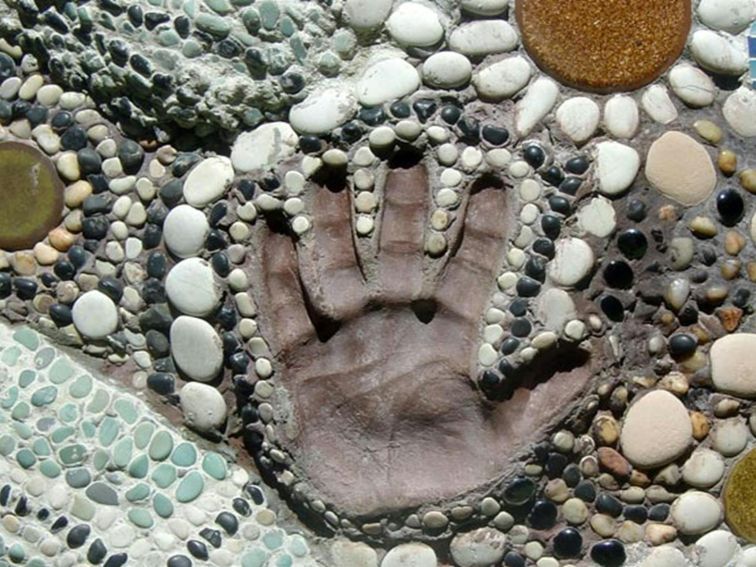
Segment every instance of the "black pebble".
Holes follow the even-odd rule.
[[[249,483],[245,486],[245,490],[256,505],[262,505],[265,501],[263,493],[261,489],[256,484]]]
[[[166,567],[192,567],[192,561],[187,557],[183,555],[174,555],[168,559],[167,564],[166,562]]]
[[[208,528],[203,528],[200,532],[200,536],[210,543],[216,549],[220,547],[222,543],[222,539],[220,531]]]
[[[458,106],[454,105],[447,105],[442,108],[441,113],[441,118],[447,123],[451,125],[455,124],[461,116],[461,110]]]
[[[607,295],[601,299],[600,305],[602,310],[611,321],[620,322],[624,320],[624,308],[620,300],[613,296]]]
[[[138,143],[132,140],[126,139],[122,141],[117,150],[117,156],[121,162],[124,171],[128,174],[134,174],[138,172],[141,167],[144,157],[144,151]]]
[[[637,524],[641,524],[645,523],[648,518],[648,513],[647,509],[643,506],[639,505],[633,505],[631,506],[626,506],[623,514],[626,519],[631,521]]]
[[[750,300],[751,296],[751,292],[747,289],[743,288],[739,288],[734,292],[732,300],[734,305],[742,309],[748,307]]]
[[[36,294],[38,287],[37,283],[31,279],[23,278],[15,278],[13,282],[18,298],[24,300],[32,300]]]
[[[109,557],[105,563],[103,567],[120,567],[126,563],[128,559],[128,555],[125,553],[118,553],[120,554],[115,554]]]
[[[540,282],[545,282],[546,268],[545,262],[542,259],[532,255],[527,261],[525,267],[525,274],[530,277]]]
[[[12,58],[8,55],[4,53],[0,53],[0,82],[1,82],[13,76],[15,76],[16,72],[16,67],[14,62]]]
[[[534,529],[541,530],[551,529],[556,523],[558,512],[556,505],[551,502],[544,500],[540,500],[535,503],[529,517],[529,523]]]
[[[627,218],[636,222],[640,222],[646,218],[647,212],[647,207],[644,202],[634,199],[629,202],[626,214]]]
[[[559,190],[564,193],[574,196],[582,185],[582,179],[578,177],[572,176],[567,176],[559,185]]]
[[[54,534],[64,529],[68,524],[68,519],[64,516],[59,516],[53,523],[50,528],[50,532]]]
[[[149,329],[145,335],[147,349],[153,357],[160,358],[168,355],[170,351],[170,344],[166,335],[154,329]]]
[[[222,201],[215,204],[212,208],[208,217],[208,222],[211,227],[216,228],[224,217],[225,217],[228,211],[228,206],[226,202]]]
[[[544,150],[539,145],[531,144],[524,148],[523,153],[523,158],[529,165],[535,169],[540,168],[545,162],[546,156]]]
[[[524,299],[520,298],[515,298],[509,306],[509,310],[514,316],[520,317],[526,315],[528,307],[528,301]]]
[[[503,496],[504,500],[509,504],[517,507],[522,506],[528,503],[534,495],[537,487],[533,481],[527,478],[520,477],[511,482],[504,491]]]
[[[101,215],[94,216],[82,219],[82,232],[85,238],[99,241],[105,238],[108,232],[109,226],[109,221],[105,216]]]
[[[194,557],[201,560],[207,560],[209,556],[207,548],[205,544],[197,540],[189,540],[187,543],[187,548],[190,554]]]
[[[173,179],[160,188],[159,193],[160,198],[167,206],[171,208],[179,203],[183,196],[183,183],[177,179]]]
[[[309,135],[304,136],[300,137],[299,142],[300,149],[307,154],[312,154],[319,153],[322,147],[321,144],[321,140],[317,136]],[[251,196],[246,198],[251,199]]]
[[[348,143],[352,143],[358,140],[362,137],[362,128],[357,122],[353,121],[347,123],[342,126],[341,131],[341,136],[344,141]]]
[[[50,124],[54,131],[61,132],[65,130],[74,124],[73,116],[70,112],[66,111],[60,111],[53,116]]]
[[[376,126],[384,122],[386,118],[382,108],[380,107],[375,107],[371,108],[365,108],[361,109],[357,117],[366,124],[370,126]]]
[[[634,275],[631,267],[625,261],[610,261],[604,269],[604,280],[610,287],[618,289],[626,289],[632,286],[634,278]]]
[[[485,141],[493,145],[498,146],[505,144],[509,138],[509,133],[506,128],[489,125],[485,125],[482,129],[482,136]]]
[[[71,280],[75,277],[76,273],[76,267],[68,259],[64,258],[60,258],[54,265],[53,270],[56,276],[62,280]]]
[[[578,557],[581,552],[583,541],[583,539],[579,531],[573,528],[569,527],[559,532],[555,537],[553,541],[555,555],[560,558]]]
[[[68,532],[66,540],[68,546],[73,549],[81,547],[85,542],[91,532],[90,526],[86,524],[80,524],[75,526]]]
[[[553,241],[549,239],[545,238],[539,238],[534,241],[532,247],[533,251],[549,259],[552,259],[555,253],[555,247]]]
[[[616,518],[622,514],[623,508],[622,504],[618,499],[611,495],[606,493],[601,493],[596,501],[596,509],[602,513]]]
[[[149,254],[146,266],[148,276],[161,279],[166,275],[166,256],[160,252],[156,251]]]
[[[149,375],[147,379],[147,384],[150,389],[161,395],[167,395],[172,394],[175,390],[175,379],[171,374],[162,372],[156,372]]]
[[[553,215],[543,215],[541,218],[541,226],[543,230],[545,235],[552,240],[555,240],[559,235],[561,231],[561,222],[559,218]]]
[[[559,477],[562,475],[568,463],[567,457],[560,453],[550,453],[546,461],[545,470],[546,474],[552,479]]]
[[[37,104],[33,104],[26,113],[26,117],[29,121],[32,127],[35,127],[40,124],[46,121],[48,114],[48,109],[45,107]]]
[[[525,567],[526,563],[524,557],[515,551],[510,551],[505,554],[504,560],[504,565],[507,567]]]
[[[582,474],[578,465],[573,463],[566,466],[562,474],[562,478],[569,487],[573,488],[577,486],[580,482],[582,478]]]
[[[88,254],[81,246],[73,245],[69,250],[67,255],[69,259],[74,265],[78,269],[82,268],[86,263],[88,259]]]
[[[22,517],[26,516],[32,511],[29,507],[27,497],[22,495],[17,502],[16,506],[14,510],[15,514]]]
[[[191,153],[182,153],[177,156],[172,165],[172,172],[174,176],[178,178],[183,176],[185,174],[197,163],[202,159],[197,154]]]
[[[143,233],[142,238],[143,245],[145,249],[152,249],[158,246],[162,239],[162,229],[157,225],[150,223],[146,225]]]
[[[625,257],[631,260],[637,260],[644,257],[648,248],[648,242],[646,237],[639,229],[631,228],[622,232],[618,237],[617,243],[620,251]]]
[[[572,208],[570,202],[566,197],[555,195],[548,198],[549,205],[552,211],[565,215],[570,215]]]
[[[246,500],[237,497],[233,499],[232,505],[235,511],[239,514],[244,517],[249,517],[251,514],[251,509],[249,505]]]
[[[54,323],[59,327],[65,327],[73,322],[71,309],[69,306],[62,304],[53,304],[49,310],[49,314]]]
[[[408,118],[411,113],[410,106],[406,102],[398,101],[393,103],[390,107],[390,111],[393,116],[397,118]]]
[[[590,503],[594,501],[596,497],[596,492],[595,485],[589,480],[583,480],[575,487],[574,492],[574,496],[586,502]]]
[[[500,352],[504,355],[512,354],[516,351],[521,341],[513,337],[509,337],[503,341],[500,347]]]
[[[686,333],[679,333],[670,337],[668,344],[669,344],[669,352],[674,357],[681,357],[691,355],[696,349],[698,345],[698,341],[694,335]]]
[[[87,136],[85,130],[78,126],[70,126],[63,134],[60,138],[61,147],[65,150],[77,151],[87,146]]]
[[[211,264],[214,270],[218,275],[222,277],[226,277],[230,273],[231,269],[230,263],[227,256],[224,252],[218,252],[211,257]]]
[[[96,565],[101,563],[107,555],[107,549],[103,542],[100,538],[97,538],[90,546],[87,552],[87,561],[92,564]]]
[[[142,297],[147,304],[163,303],[166,301],[165,290],[161,281],[154,278],[148,278],[143,284],[141,292]]]
[[[518,295],[522,297],[535,297],[540,292],[541,284],[537,281],[527,276],[522,276],[517,280],[516,288]]]
[[[113,276],[103,276],[98,284],[98,290],[110,297],[117,305],[119,303],[123,295],[124,285]]]
[[[577,175],[581,175],[587,171],[590,166],[589,160],[584,156],[577,156],[567,161],[565,165],[565,170],[573,174]]]
[[[219,513],[215,520],[217,524],[221,526],[226,532],[229,536],[233,536],[238,530],[238,521],[234,515],[229,512],[223,512]]]
[[[558,188],[564,180],[564,175],[562,171],[556,166],[550,166],[541,175],[542,179],[547,183]],[[568,193],[570,191],[564,191]]]
[[[474,118],[465,116],[456,124],[464,140],[473,143],[477,143],[480,138],[480,124],[478,120]]]
[[[100,173],[101,170],[102,160],[99,154],[94,150],[90,148],[83,148],[77,152],[77,160],[82,174],[87,175]]]
[[[660,522],[664,522],[667,518],[669,514],[670,509],[670,505],[665,503],[661,503],[653,506],[649,509],[648,517],[650,521]]]
[[[716,199],[717,209],[723,224],[727,226],[732,226],[736,224],[743,218],[744,210],[744,203],[742,198],[736,190],[729,188],[719,192]]]
[[[523,318],[517,318],[511,323],[510,330],[513,336],[522,338],[527,337],[530,333],[532,329],[532,325],[527,319]]]
[[[427,121],[436,111],[437,107],[436,103],[432,100],[428,99],[421,99],[413,102],[413,108],[420,121],[423,122]]]
[[[82,204],[82,210],[85,216],[93,216],[97,214],[108,214],[112,209],[113,199],[107,194],[94,194],[85,198]]]
[[[619,567],[626,561],[626,554],[624,546],[620,541],[612,539],[603,541],[595,544],[591,549],[590,555],[593,560],[603,567]]]

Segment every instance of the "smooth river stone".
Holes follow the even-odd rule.
[[[425,544],[419,543],[405,543],[397,546],[388,551],[381,563],[381,567],[437,567],[438,563],[435,553],[432,548]]]
[[[504,556],[507,544],[507,538],[505,534],[497,530],[485,527],[469,532],[459,534],[451,541],[450,550],[456,565],[460,567],[485,567],[498,564]]]
[[[234,171],[231,160],[223,155],[205,159],[192,169],[184,183],[183,190],[184,199],[190,205],[197,208],[202,208],[222,197],[230,186],[234,178]]]
[[[699,535],[710,531],[719,525],[723,516],[722,506],[719,500],[710,494],[698,491],[690,491],[681,495],[672,505],[670,512],[670,516],[679,532],[685,535]]]
[[[343,15],[347,24],[354,29],[360,31],[369,30],[381,26],[389,15],[392,4],[392,0],[346,0],[344,4]]]
[[[189,205],[180,205],[170,210],[163,224],[163,235],[165,244],[169,251],[179,258],[195,257],[203,248],[210,229],[209,224],[203,212]]]
[[[756,352],[756,334],[748,333],[737,333],[720,338],[715,341],[710,350],[711,368],[711,375],[714,386],[718,391],[729,394],[749,398],[756,397],[756,365],[754,365],[754,352]]]
[[[391,57],[379,61],[369,66],[363,74],[357,85],[356,91],[359,102],[366,106],[375,106],[408,95],[418,89],[420,85],[420,77],[416,69],[408,62],[397,57]]]
[[[226,421],[227,406],[222,395],[214,387],[196,382],[185,384],[179,393],[179,399],[186,423],[195,430],[206,432],[220,427]]]
[[[177,365],[189,378],[203,382],[210,381],[217,377],[223,365],[223,351],[221,339],[210,324],[201,319],[185,316],[179,316],[173,323],[170,330],[171,353]]]
[[[171,304],[184,314],[202,317],[210,314],[217,306],[221,297],[221,291],[212,269],[206,260],[198,258],[190,258],[181,261],[173,267],[167,275],[165,285],[166,293]]]
[[[655,468],[670,463],[685,453],[692,441],[692,426],[688,411],[683,403],[672,394],[664,390],[656,390],[644,395],[630,406],[625,418],[621,432],[620,441],[623,454],[634,466],[645,469]],[[662,431],[665,435],[658,435]]]
[[[455,28],[451,33],[449,39],[449,48],[472,58],[484,57],[490,54],[511,51],[518,45],[518,35],[508,22],[501,20],[482,20],[463,24]]]
[[[401,45],[412,47],[426,47],[434,45],[442,39],[444,30],[436,12],[429,7],[419,3],[410,1],[402,3],[393,11],[386,24],[390,34],[395,41]]]
[[[612,196],[620,194],[627,190],[634,182],[640,168],[641,162],[638,152],[633,148],[626,145],[611,141],[598,143],[596,151],[597,171],[599,191],[606,195]]]
[[[296,131],[301,133],[318,135],[327,133],[343,124],[353,116],[357,108],[357,102],[351,91],[343,87],[328,87],[311,93],[300,103],[292,107],[289,113],[289,122]]]
[[[85,337],[96,340],[101,339],[116,331],[119,320],[116,306],[110,297],[99,291],[93,290],[82,294],[75,302],[72,310],[73,322],[77,330]]]
[[[651,145],[647,156],[645,172],[647,178],[653,187],[669,198],[686,206],[691,206],[702,202],[710,196],[716,186],[717,176],[712,160],[704,147],[690,136],[681,132],[671,131],[663,135]]]
[[[298,136],[288,123],[282,122],[274,122],[262,125],[250,132],[241,133],[234,142],[231,152],[231,160],[236,171],[245,173],[257,170],[265,170],[273,168],[281,162],[294,154],[298,143]]]
[[[557,241],[554,259],[549,263],[548,274],[551,280],[561,286],[571,287],[577,284],[589,274],[594,265],[595,257],[592,249],[584,240],[576,238],[565,238]]]

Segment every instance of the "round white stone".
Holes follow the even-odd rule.
[[[473,531],[459,534],[454,537],[450,545],[450,551],[456,565],[460,567],[487,567],[499,563],[503,557],[506,549],[507,539],[506,534],[491,528],[480,528]]]
[[[606,102],[604,110],[604,124],[609,133],[618,138],[632,138],[638,129],[639,123],[639,112],[637,104],[632,97],[625,95],[615,95]]]
[[[497,101],[512,97],[527,85],[532,73],[531,66],[524,57],[515,56],[497,62],[482,68],[473,76],[473,84],[479,96],[488,100]]]
[[[689,106],[697,108],[711,105],[714,101],[716,93],[716,87],[710,77],[699,69],[687,63],[683,63],[673,67],[669,74],[669,83],[674,93]]]
[[[568,293],[560,289],[552,288],[539,295],[537,313],[538,318],[543,324],[546,329],[560,333],[568,321],[576,318],[577,314],[574,302]]]
[[[713,29],[736,34],[744,30],[756,17],[756,4],[751,0],[701,0],[697,10],[698,16],[705,25]]]
[[[165,219],[163,227],[163,235],[166,246],[171,253],[180,258],[196,256],[202,249],[210,229],[209,224],[203,212],[188,205],[179,205],[170,211]]]
[[[597,104],[592,100],[586,97],[576,97],[567,100],[558,107],[556,114],[557,122],[562,131],[574,142],[579,144],[584,142],[591,138],[598,126],[600,119],[600,110]]]
[[[419,543],[405,543],[397,546],[388,551],[381,563],[381,567],[437,567],[438,563],[435,553],[432,548],[425,544]]]
[[[422,67],[422,73],[424,82],[431,86],[441,88],[453,88],[460,87],[466,84],[470,79],[472,71],[472,66],[469,60],[464,55],[450,51],[445,51],[434,54],[425,61]]]
[[[647,88],[641,98],[641,105],[648,115],[655,121],[666,126],[678,118],[678,112],[670,97],[667,89],[664,86],[656,84]]]
[[[472,58],[480,58],[490,54],[507,52],[513,50],[519,44],[519,38],[513,27],[507,22],[503,20],[482,20],[462,24],[453,30],[449,38],[449,48]]]
[[[551,111],[557,100],[560,92],[558,84],[549,78],[541,77],[533,82],[528,88],[526,94],[517,104],[515,108],[516,119],[515,123],[517,132],[522,136],[531,132],[534,127],[540,123],[543,118]]]
[[[611,201],[603,197],[597,197],[592,199],[578,211],[577,216],[580,227],[587,232],[600,238],[604,238],[610,235],[614,230],[616,226],[616,213]]]
[[[711,375],[714,386],[720,392],[748,398],[756,397],[756,367],[753,363],[753,354],[756,350],[756,334],[750,333],[737,333],[717,339],[712,346],[710,351],[711,367]]]
[[[402,3],[393,11],[386,24],[390,34],[395,41],[401,45],[406,46],[426,47],[434,45],[442,39],[444,30],[437,13],[429,7],[419,3],[410,1]]]
[[[623,454],[634,466],[646,469],[665,465],[679,457],[687,450],[692,440],[692,425],[687,409],[681,401],[672,394],[664,390],[655,390],[643,396],[631,405],[624,419],[620,439]],[[658,435],[661,430],[665,435]]]
[[[353,116],[357,108],[355,97],[349,89],[341,87],[329,87],[311,93],[300,103],[292,107],[289,113],[289,122],[297,132],[309,134],[321,134],[326,133],[343,124]]]
[[[752,137],[756,136],[756,91],[742,86],[728,97],[723,106],[723,113],[725,118],[732,129],[738,134],[744,137]]]
[[[170,333],[171,354],[179,369],[191,379],[203,382],[211,381],[218,376],[223,364],[223,352],[221,339],[211,325],[202,319],[182,315],[175,319],[171,326]]]
[[[165,287],[167,296],[171,304],[184,314],[201,317],[210,314],[217,306],[221,297],[221,290],[216,280],[212,269],[205,260],[198,258],[189,258],[179,262],[170,270],[166,278]]]
[[[85,337],[95,340],[102,339],[117,330],[119,321],[117,308],[114,302],[105,294],[96,290],[92,290],[81,295],[74,304],[72,310],[73,323],[79,333]]]
[[[743,550],[743,552],[739,562],[738,562],[736,567],[756,567],[756,546],[749,546]]]
[[[681,551],[669,545],[665,545],[654,549],[643,561],[639,567],[688,567],[689,565]]]
[[[703,448],[699,448],[692,454],[682,467],[682,479],[689,485],[695,488],[709,488],[715,485],[722,479],[725,469],[725,462],[722,456],[718,453],[709,449]]]
[[[695,535],[707,533],[719,525],[722,520],[723,514],[722,506],[717,498],[707,493],[696,491],[689,491],[680,496],[671,506],[671,518],[681,533],[687,535]]]
[[[184,183],[183,190],[184,199],[188,204],[198,208],[202,208],[222,197],[230,186],[234,178],[234,170],[230,159],[224,156],[218,156],[205,159],[192,169]]]
[[[391,57],[377,62],[367,68],[357,85],[357,95],[359,102],[366,106],[375,106],[407,95],[417,90],[420,85],[420,78],[416,69],[408,62],[397,57]]]
[[[236,138],[231,151],[231,160],[236,171],[244,173],[262,169],[272,169],[281,162],[294,154],[298,141],[298,136],[288,123],[282,122],[273,122],[260,126],[252,131],[242,133]]]
[[[748,442],[749,434],[745,421],[738,417],[717,421],[710,435],[712,449],[727,457],[733,457],[741,453],[745,448]]]
[[[382,25],[388,16],[390,12],[392,4],[392,0],[345,0],[343,13],[346,23],[355,30],[368,30],[376,28]]]
[[[636,150],[631,147],[612,141],[600,142],[597,147],[597,172],[600,192],[606,195],[617,195],[625,191],[633,184],[641,164],[640,156]]]
[[[510,0],[461,0],[461,5],[464,10],[477,15],[488,16],[498,15],[506,10]]]
[[[717,73],[735,76],[739,76],[748,70],[748,57],[745,49],[735,46],[730,40],[716,32],[709,30],[699,30],[694,33],[690,43],[691,54],[696,62],[705,69]]]
[[[726,567],[732,560],[739,551],[739,546],[737,540],[733,534],[724,530],[716,530],[705,535],[698,540],[693,547],[693,551],[692,555],[695,561],[696,567]]]
[[[224,399],[217,389],[209,385],[196,382],[184,384],[179,393],[179,399],[185,422],[196,431],[207,432],[219,428],[225,422],[227,413],[227,406]]]
[[[582,239],[569,237],[557,240],[554,259],[549,264],[548,273],[551,280],[560,286],[571,287],[583,280],[590,272],[593,267],[595,258],[592,248]]]

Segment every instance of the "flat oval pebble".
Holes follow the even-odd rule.
[[[357,30],[369,30],[383,25],[391,10],[392,0],[346,0],[344,4],[344,16],[346,21],[349,26]]]
[[[438,563],[435,553],[432,548],[427,545],[420,543],[405,543],[397,546],[388,551],[381,563],[381,567],[437,567]]]
[[[163,235],[166,246],[171,253],[180,258],[185,258],[198,255],[203,248],[210,229],[209,224],[203,212],[189,205],[179,205],[168,212],[163,225]]]
[[[72,310],[73,322],[77,330],[86,337],[95,340],[102,339],[117,330],[119,322],[117,307],[111,298],[100,291],[92,290],[81,295],[74,304]]]
[[[480,528],[473,531],[456,535],[452,540],[450,546],[451,555],[456,565],[460,567],[486,567],[499,563],[503,557],[507,546],[507,538],[505,534],[492,528]]]
[[[554,259],[549,263],[548,272],[549,278],[557,284],[566,287],[574,286],[586,277],[594,266],[595,257],[592,248],[584,240],[576,238],[563,238],[556,243],[556,250]]]
[[[511,97],[525,87],[531,77],[532,69],[526,59],[520,56],[513,56],[480,68],[473,78],[473,84],[479,96],[484,99],[496,101]]]
[[[640,563],[639,567],[689,567],[689,563],[681,551],[669,545],[665,545],[660,547],[653,549],[647,558]]]
[[[644,395],[630,406],[623,423],[620,440],[623,455],[635,466],[646,469],[658,467],[667,464],[684,454],[692,442],[692,425],[687,409],[679,399],[665,390],[656,390]],[[658,435],[658,431],[664,431],[664,436]]]
[[[723,457],[718,453],[706,448],[700,448],[694,451],[682,467],[682,478],[689,485],[696,488],[710,488],[719,482],[723,477],[725,470],[725,462]]]
[[[722,507],[718,499],[710,494],[698,491],[689,491],[678,497],[671,506],[670,516],[678,530],[684,535],[697,535],[706,533],[718,526],[722,519],[723,514]]]
[[[389,18],[386,25],[393,39],[401,45],[423,47],[431,46],[439,42],[443,36],[444,30],[436,12],[428,6],[415,2],[410,1],[398,5]]]
[[[200,317],[208,315],[217,307],[221,297],[221,291],[212,269],[206,260],[198,258],[189,258],[181,261],[172,268],[166,277],[165,288],[169,300],[181,313]]]
[[[706,70],[721,74],[737,76],[748,70],[748,60],[747,53],[742,48],[738,47],[722,35],[710,30],[699,30],[694,33],[690,42],[690,48],[691,54],[697,63]]]
[[[230,186],[234,178],[234,170],[230,159],[224,156],[218,156],[205,159],[192,169],[184,182],[183,191],[184,199],[188,204],[198,208],[202,208],[222,197]]]
[[[644,92],[641,98],[641,105],[646,112],[652,119],[660,124],[665,125],[669,124],[678,118],[678,113],[677,109],[672,101],[668,91],[663,85],[655,84],[647,88]]]
[[[692,107],[704,107],[713,103],[716,95],[716,87],[712,79],[706,74],[699,69],[687,63],[683,63],[675,66],[669,73],[669,83],[674,93],[687,104]]]
[[[639,126],[640,119],[639,114],[638,105],[632,97],[625,95],[615,95],[607,101],[604,107],[604,124],[609,133],[618,138],[631,138],[636,132]]]
[[[470,79],[472,71],[472,67],[470,61],[463,55],[449,51],[442,51],[434,54],[425,61],[422,67],[422,73],[424,82],[429,85],[440,88],[454,88],[464,86]]]
[[[567,100],[560,105],[556,112],[556,116],[557,122],[560,128],[572,141],[579,144],[585,142],[592,137],[598,126],[600,119],[600,110],[597,104],[592,100],[586,97],[575,97]]]
[[[600,193],[611,196],[620,194],[627,190],[633,183],[638,173],[641,163],[640,157],[635,149],[617,142],[608,141],[599,143],[596,150],[597,172]]]
[[[717,390],[721,392],[748,398],[756,397],[756,368],[753,363],[753,354],[756,350],[756,334],[750,333],[738,333],[719,338],[713,343],[710,352],[712,382]]]
[[[746,29],[750,23],[756,19],[756,5],[750,0],[701,0],[697,9],[697,13],[702,22],[707,26],[715,30],[725,31],[734,34],[736,34]]]
[[[693,547],[692,556],[696,562],[696,567],[727,567],[739,550],[739,546],[736,537],[730,532],[723,530],[715,530],[698,539]]]
[[[250,132],[245,132],[239,135],[234,142],[231,151],[231,161],[235,170],[242,173],[273,168],[281,162],[294,154],[298,143],[298,135],[287,122],[273,122],[262,125]]]
[[[741,87],[728,96],[722,109],[725,118],[730,126],[735,132],[744,137],[752,137],[756,136],[756,91],[745,87]]]
[[[171,326],[170,333],[171,353],[177,365],[186,375],[195,380],[203,381],[210,381],[217,377],[223,365],[223,350],[220,338],[211,325],[202,319],[180,315]]]
[[[461,7],[465,10],[473,14],[484,16],[492,16],[497,15],[506,10],[509,4],[509,0],[461,0]]]
[[[465,23],[455,28],[449,36],[449,48],[472,58],[483,57],[490,54],[512,51],[518,44],[518,36],[514,29],[508,22],[501,20],[483,20]]]
[[[291,125],[297,132],[316,135],[328,133],[337,127],[343,124],[353,116],[357,108],[355,96],[348,88],[340,87],[328,87],[311,93],[300,103],[292,107],[289,113],[289,121]]]
[[[653,187],[669,198],[687,206],[698,204],[708,198],[716,187],[717,177],[711,158],[703,146],[687,134],[671,131],[663,135],[652,144],[648,153],[645,170],[646,177]]]
[[[519,134],[524,136],[531,132],[552,109],[558,100],[559,92],[559,87],[557,83],[546,77],[541,77],[533,82],[529,87],[524,97],[516,104],[515,111],[515,121],[516,129]]]
[[[417,90],[420,85],[420,77],[416,69],[411,64],[404,60],[396,57],[391,57],[377,62],[371,65],[366,69],[358,83],[356,89],[357,97],[360,103],[366,106],[374,106],[403,97]]]
[[[227,413],[227,406],[223,397],[217,389],[207,384],[192,382],[183,386],[179,393],[180,404],[186,424],[199,432],[207,432],[218,428],[225,422]]]

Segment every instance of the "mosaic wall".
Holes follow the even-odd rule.
[[[103,0],[81,1],[5,0],[0,12],[0,566],[483,567],[756,567],[756,167],[756,0]]]

